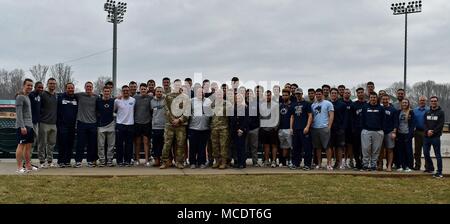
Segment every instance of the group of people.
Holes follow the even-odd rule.
[[[16,154],[18,174],[49,167],[82,167],[82,161],[85,157],[88,167],[117,166],[121,167],[136,166],[141,162],[141,149],[144,151],[144,165],[164,169],[174,166],[178,168],[246,168],[249,156],[254,167],[284,167],[307,170],[322,168],[322,154],[326,154],[326,164],[323,168],[329,170],[342,169],[399,171],[408,172],[421,169],[422,147],[425,158],[424,171],[430,173],[435,177],[442,177],[442,165],[440,142],[446,114],[440,108],[437,96],[431,96],[429,100],[424,96],[420,97],[416,108],[411,108],[411,101],[405,97],[405,90],[399,89],[396,93],[395,99],[382,90],[376,93],[374,82],[368,82],[366,88],[357,88],[355,101],[351,99],[351,90],[342,85],[332,89],[329,84],[316,89],[308,89],[307,94],[296,84],[287,83],[283,87],[276,85],[268,91],[258,84],[253,90],[240,86],[238,77],[232,77],[231,86],[205,80],[201,83],[192,84],[192,79],[178,80],[162,79],[162,86],[157,86],[154,80],[139,84],[133,81],[121,87],[120,93],[113,97],[113,82],[107,82],[98,95],[94,93],[92,82],[85,82],[84,92],[75,93],[75,84],[65,83],[65,93],[56,93],[56,79],[48,78],[45,91],[43,82],[34,82],[27,78],[23,83],[23,88],[16,96],[16,122],[18,145]],[[36,167],[31,164],[31,149],[33,145],[37,148],[40,165]],[[430,156],[431,145],[434,150],[437,163],[436,171]],[[56,164],[53,157],[55,144],[59,150]],[[71,163],[76,135],[75,164]],[[263,152],[263,162],[259,161],[258,154],[260,147]]]

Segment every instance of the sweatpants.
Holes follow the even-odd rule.
[[[376,168],[379,155],[383,140],[384,136],[384,134],[382,130],[378,131],[371,131],[363,129],[361,133],[361,145],[363,157],[363,167],[366,168]]]
[[[44,163],[45,161],[52,162],[53,160],[53,154],[56,143],[57,133],[57,129],[56,124],[52,124],[40,123],[39,126],[39,132],[38,136],[39,136],[38,156],[40,163]]]
[[[74,142],[75,138],[75,126],[60,126],[57,128],[58,138],[58,147],[59,151],[58,158],[58,163],[60,164],[64,164],[68,165],[70,164],[73,153]]]
[[[206,163],[206,148],[208,140],[210,135],[210,131],[208,130],[197,130],[189,129],[189,161],[190,165],[194,165],[198,166],[207,164]]]
[[[115,139],[116,141],[115,132],[115,121],[112,121],[111,123],[103,127],[98,127],[97,136],[98,153],[98,157],[101,163],[109,162],[113,160],[114,153]],[[105,155],[105,143],[107,144],[106,153],[106,158]]]
[[[94,162],[97,156],[97,124],[95,123],[86,123],[79,121],[77,121],[77,144],[75,160],[78,164],[78,162],[82,162],[84,155],[84,150],[86,147],[87,155],[87,162]]]
[[[259,138],[258,140],[259,132],[259,128],[255,128],[255,129],[249,131],[246,137],[246,139],[245,144],[246,148],[251,155],[252,160],[253,164],[257,164],[258,160],[258,154]]]

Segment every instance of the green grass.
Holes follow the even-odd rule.
[[[427,177],[379,177],[336,175],[228,175],[217,175],[215,176],[161,176],[139,177],[81,177],[59,176],[0,176],[0,203],[128,203],[229,203],[233,204],[242,203],[450,203],[450,179],[446,178],[438,180]]]

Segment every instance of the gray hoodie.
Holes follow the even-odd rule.
[[[152,117],[152,129],[164,129],[166,121],[165,112],[164,105],[165,107],[165,97],[163,96],[159,99],[158,100],[155,96],[151,101]]]

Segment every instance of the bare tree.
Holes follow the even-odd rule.
[[[32,66],[29,70],[33,77],[35,82],[41,81],[39,82],[45,82],[46,80],[47,73],[49,69],[49,66],[45,65],[37,64],[39,65],[36,65]]]
[[[103,88],[106,82],[111,81],[111,77],[107,76],[101,76],[95,81],[94,82],[94,91],[96,94],[100,94],[102,92],[102,88]]]
[[[56,79],[57,84],[56,91],[59,92],[63,92],[65,84],[71,82],[75,84],[75,80],[73,76],[73,71],[71,67],[71,66],[63,64],[64,63],[59,63],[54,65],[50,68],[51,74],[51,76]]]
[[[3,69],[1,70],[0,71],[0,98],[3,99],[14,99],[17,92],[20,91],[25,76],[25,72],[21,69],[15,69],[11,71],[8,72],[7,70]]]

